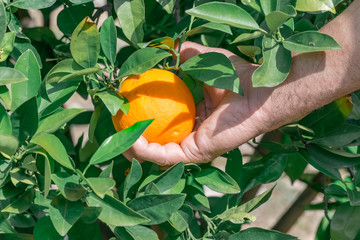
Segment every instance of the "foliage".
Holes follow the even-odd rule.
[[[259,0],[215,2],[211,1],[171,0],[108,0],[105,6],[95,8],[93,0],[0,0],[0,232],[0,239],[33,239],[62,239],[101,239],[102,232],[110,231],[116,239],[159,239],[154,229],[160,229],[168,239],[296,239],[292,236],[271,230],[255,228],[241,230],[241,226],[257,220],[251,212],[269,200],[273,188],[244,203],[242,199],[245,193],[261,184],[275,182],[285,172],[292,181],[299,180],[309,183],[303,173],[308,162],[327,176],[324,185],[316,189],[324,194],[326,219],[318,226],[317,239],[351,239],[360,237],[359,220],[360,188],[359,129],[359,92],[352,95],[354,106],[344,97],[312,113],[297,123],[280,128],[283,138],[281,143],[269,142],[260,143],[271,152],[254,162],[243,164],[240,151],[236,149],[224,155],[227,160],[225,172],[208,164],[199,165],[178,163],[165,171],[160,171],[157,165],[149,162],[127,161],[121,154],[129,148],[151,123],[151,120],[140,122],[116,134],[110,119],[118,110],[127,112],[129,108],[127,100],[114,92],[120,88],[121,79],[131,74],[139,74],[160,65],[169,70],[180,72],[198,103],[202,98],[202,83],[243,94],[235,68],[229,60],[221,54],[209,53],[196,56],[181,64],[175,41],[180,45],[186,40],[199,42],[207,46],[225,48],[250,61],[263,64],[252,75],[253,86],[276,86],[285,80],[291,68],[291,52],[302,53],[337,49],[341,48],[332,37],[316,31],[348,6],[350,1],[329,0],[309,1],[281,0],[273,1]],[[95,110],[67,109],[63,106],[75,92],[86,98],[91,97]],[[23,19],[28,9],[40,9],[47,25],[43,27],[22,28]],[[76,143],[72,142],[69,128],[75,124],[89,124],[89,141],[83,142],[83,136]],[[58,40],[48,26],[50,14],[59,6],[63,7],[56,21],[63,36]],[[215,198],[206,198],[203,185],[225,195]],[[111,14],[102,25],[98,25],[100,15],[105,12]],[[128,44],[118,51],[118,39]],[[119,21],[122,28],[116,26],[115,19]]]

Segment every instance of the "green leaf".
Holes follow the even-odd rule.
[[[307,144],[307,149],[312,158],[320,164],[324,166],[335,168],[347,168],[352,167],[358,165],[360,165],[360,155],[346,156],[349,155],[345,152],[335,151],[336,150],[327,149],[320,147],[314,144],[309,144],[308,146]],[[342,155],[342,153],[346,153],[346,155]]]
[[[7,20],[6,11],[4,5],[2,1],[0,1],[0,44],[1,44],[5,36],[7,25]]]
[[[118,78],[122,78],[126,76],[133,75],[137,75],[145,72],[151,68],[152,68],[159,62],[163,59],[167,57],[171,56],[171,54],[161,49],[155,48],[142,48],[133,53],[123,64],[120,70]]]
[[[276,31],[279,27],[283,25],[287,20],[296,16],[296,11],[293,6],[288,6],[282,11],[274,11],[265,16],[265,20],[267,24],[267,25],[272,32]]]
[[[114,233],[117,238],[121,239],[125,239],[130,240],[130,238],[137,240],[159,240],[158,236],[157,236],[156,232],[155,232],[149,228],[143,226],[138,225],[138,226],[121,227],[117,227],[114,229]]]
[[[15,36],[15,32],[6,32],[2,41],[0,39],[0,63],[6,60],[13,50],[14,46]],[[1,9],[1,5],[0,7]],[[0,24],[1,26],[1,22]]]
[[[103,104],[98,104],[95,108],[95,109],[92,115],[91,116],[89,130],[88,134],[89,138],[89,141],[93,143],[95,139],[95,130],[97,126],[98,122],[102,109]]]
[[[186,186],[183,192],[187,194],[186,203],[186,204],[190,205],[193,210],[198,210],[203,211],[210,212],[210,206],[208,198],[205,195],[203,189],[200,189],[195,187],[191,185],[192,186]]]
[[[13,136],[9,135],[0,134],[0,152],[2,152],[10,156],[12,156],[16,152],[19,145],[19,143],[17,139]]]
[[[1,87],[0,85],[0,100],[2,100],[7,107],[7,108],[11,110],[11,98],[9,90],[6,85],[2,85]]]
[[[46,199],[50,190],[51,184],[51,168],[50,161],[46,155],[47,154],[44,154],[45,158],[44,165],[44,196]]]
[[[101,198],[103,199],[107,191],[114,187],[115,186],[115,182],[113,179],[109,178],[102,178],[96,177],[98,178],[87,178],[86,181],[90,186],[95,193],[97,195]]]
[[[275,186],[272,187],[258,196],[252,199],[236,208],[235,212],[243,212],[248,213],[252,211],[257,208],[264,203],[269,199]]]
[[[102,210],[102,208],[100,207],[84,207],[82,215],[80,219],[80,221],[84,222],[85,223],[90,224],[96,221]]]
[[[77,63],[81,66],[85,68],[91,68],[95,66],[97,62],[100,52],[100,38],[98,30],[96,24],[87,16],[76,28],[73,32],[70,45],[70,49],[73,57]]]
[[[230,194],[233,193],[238,193],[240,190],[240,188],[236,182],[228,175],[224,172],[221,171],[221,170],[214,167],[211,167],[203,169],[202,168],[201,172],[197,173],[194,174],[195,179],[199,184],[204,185],[217,192]]]
[[[6,214],[0,214],[0,230],[1,234],[0,232],[0,237],[4,237],[3,236],[1,233],[15,233],[15,231],[12,227],[12,224],[7,217]],[[11,238],[4,238],[7,239],[13,239]],[[31,238],[29,239],[31,240]]]
[[[91,2],[94,0],[71,0],[69,1],[75,4],[81,4]]]
[[[326,105],[321,108],[317,109],[298,122],[308,128],[312,129],[317,137],[321,137],[330,132],[340,127],[345,121],[351,112],[353,106],[349,99],[345,96],[334,101]]]
[[[266,1],[268,0],[259,0],[262,10],[265,16],[266,16],[272,12],[276,10],[278,0]]]
[[[142,176],[142,169],[140,163],[135,159],[133,159],[132,162],[129,172],[124,181],[123,190],[123,194],[122,198],[124,201],[127,197],[130,190],[133,186],[139,182]]]
[[[259,54],[261,53],[261,48],[257,47],[258,46],[248,45],[241,45],[237,46],[237,47],[241,53],[249,57],[254,57]]]
[[[87,203],[90,207],[101,207],[102,209],[98,219],[110,225],[117,226],[131,226],[135,225],[142,224],[149,221],[148,219],[138,213],[134,211],[118,200],[112,197],[105,195],[104,199],[99,198],[95,194],[91,193],[86,195],[85,199]]]
[[[144,37],[144,32],[143,25],[145,21],[145,5],[143,0],[114,0],[114,8],[117,14],[119,22],[126,37],[129,40],[134,44],[142,42]]]
[[[12,183],[8,183],[0,188],[0,200],[3,200],[10,199],[24,192],[27,186],[26,185],[22,185],[16,188],[15,189]],[[3,170],[2,164],[0,164],[0,168],[2,173],[4,173],[4,168]],[[1,180],[1,175],[0,178]],[[1,187],[1,183],[0,185]]]
[[[184,166],[183,162],[179,162],[179,163],[175,165],[168,169],[160,175],[150,181],[155,184],[160,192],[161,193],[163,193],[168,190],[175,186],[180,180],[184,171]]]
[[[13,185],[17,187],[22,183],[29,185],[35,185],[37,184],[36,179],[35,177],[27,174],[22,170],[24,169],[17,168],[13,168],[10,172],[10,174],[11,178],[10,178]]]
[[[261,7],[259,1],[260,0],[241,0],[241,3],[252,8],[258,12],[261,12]]]
[[[31,234],[19,233],[0,233],[0,238],[3,240],[33,240],[33,236]],[[41,240],[40,237],[39,240]]]
[[[334,38],[326,34],[315,31],[305,31],[307,32],[302,32],[295,34],[288,38],[283,42],[283,46],[290,51],[301,53],[310,52],[322,51],[333,50],[338,50],[343,48],[338,44]]]
[[[12,133],[12,127],[10,117],[8,113],[4,107],[3,107],[1,103],[0,104],[0,134],[11,135]]]
[[[211,52],[198,55],[189,59],[184,63],[180,66],[181,70],[195,78],[209,85],[217,88],[226,89],[234,92],[243,95],[243,91],[241,87],[239,78],[235,69],[230,60],[224,55],[220,53]]]
[[[83,211],[83,204],[80,200],[75,202],[66,200],[63,196],[60,195],[52,200],[51,203],[49,210],[49,214],[52,222],[54,226],[57,231],[61,236],[65,236],[70,229],[77,221],[81,216]]]
[[[190,36],[198,34],[209,33],[216,31],[219,31],[232,35],[232,33],[231,28],[227,25],[216,23],[210,22],[208,22],[196,27],[193,26],[192,30],[188,31],[186,34],[186,36]]]
[[[39,135],[31,140],[32,143],[39,145],[46,150],[53,159],[66,168],[74,170],[73,164],[72,163],[68,156],[65,148],[59,139],[55,136],[51,134],[46,133],[42,133],[44,134]]]
[[[232,208],[225,211],[225,212],[219,215],[216,216],[220,219],[221,219],[221,222],[229,221],[235,224],[242,224],[248,221],[253,222],[257,221],[256,220],[256,218],[254,215],[244,212],[238,211],[238,209],[236,208]]]
[[[297,240],[298,238],[287,234],[276,231],[263,229],[254,227],[253,227],[241,231],[237,233],[230,236],[228,240],[241,240],[239,239],[254,240],[262,239],[271,240]]]
[[[163,8],[168,14],[172,14],[175,4],[175,0],[156,0]]]
[[[305,168],[307,167],[307,163],[302,156],[298,153],[290,153],[286,154],[287,158],[287,162],[285,170],[286,173],[289,177],[293,185],[294,181],[300,178],[304,172]]]
[[[124,100],[115,90],[111,89],[107,89],[106,91],[102,92],[98,92],[94,95],[101,99],[109,111],[114,117],[124,103]]]
[[[260,184],[268,183],[273,182],[280,178],[285,169],[286,163],[286,157],[282,154],[274,155],[276,154],[268,154],[260,160],[246,163],[238,170],[234,178],[239,185],[243,193],[247,192],[254,187]]]
[[[129,207],[151,220],[151,221],[143,224],[148,225],[158,224],[164,222],[169,219],[171,215],[181,207],[184,202],[185,198],[185,194],[176,194],[168,195],[162,194],[164,195],[149,195],[143,196],[136,198],[128,203]]]
[[[241,34],[232,41],[231,44],[233,44],[245,41],[250,40],[263,36],[265,33],[261,31],[255,31],[251,33],[243,33]]]
[[[240,7],[236,5],[228,3],[216,2],[209,2],[211,3],[206,3],[186,11],[186,13],[192,16],[204,19],[211,22],[218,23],[226,24],[235,27],[243,29],[254,30],[260,30],[260,28],[256,21],[254,20],[250,14]]]
[[[13,6],[23,9],[40,9],[47,8],[53,5],[56,1],[57,0],[14,0],[12,3]]]
[[[90,165],[98,164],[109,160],[119,155],[131,147],[132,145],[141,135],[151,123],[154,120],[147,120],[141,121],[136,123],[130,127],[119,132],[111,136],[104,141],[95,153],[91,158],[89,164]]]
[[[12,68],[4,67],[0,67],[0,86],[2,85],[18,83],[19,82],[27,81],[28,79],[25,75],[18,71]]]
[[[360,131],[360,127],[356,125],[352,124],[348,124],[346,123],[339,128],[338,128],[333,131],[330,132],[324,136],[319,138],[315,138],[310,141],[313,143],[318,144],[323,146],[336,147],[341,147],[351,143],[353,141],[359,138]]]
[[[49,83],[63,82],[65,78],[65,80],[80,81],[83,79],[78,76],[82,76],[78,72],[86,74],[86,71],[87,73],[89,69],[85,69],[78,64],[76,62],[73,58],[69,58],[64,60],[63,60],[56,64],[48,73],[46,77],[46,82]],[[90,70],[92,69],[96,69],[94,68],[90,68]],[[91,73],[93,72],[88,72]]]
[[[34,189],[32,188],[30,189],[29,189],[23,194],[3,209],[2,208],[1,212],[5,212],[19,214],[24,212],[29,209],[29,208],[31,205],[34,198]]]
[[[94,222],[90,224],[87,224],[81,221],[79,221],[69,230],[68,235],[69,239],[74,240],[85,240],[83,239],[90,240],[98,240],[102,239],[102,234],[100,226],[98,222]],[[86,229],[85,231],[83,230]]]
[[[252,78],[252,82],[254,87],[273,87],[278,85],[284,81],[288,75],[290,70],[292,57],[291,56],[291,52],[285,49],[281,44],[277,43],[274,39],[264,35],[262,44],[263,52],[263,56],[264,60],[262,65],[253,72]]]
[[[111,65],[115,64],[117,49],[117,33],[116,28],[113,17],[108,17],[104,22],[101,28],[100,35],[101,46],[104,53],[108,60],[110,61]]]
[[[240,152],[239,148],[235,148],[235,149],[229,152],[228,153],[226,156],[227,159],[225,167],[225,171],[228,175],[234,179],[236,178],[238,171],[242,166],[243,165],[242,156],[241,152]]]
[[[28,50],[24,53],[23,53],[17,61],[14,69],[24,74],[28,80],[23,82],[12,84],[11,88],[12,94],[12,111],[14,111],[20,106],[24,103],[38,94],[38,90],[41,84],[41,79],[40,68],[34,54],[31,50]]]
[[[323,159],[320,161],[312,156],[305,150],[300,150],[299,152],[307,162],[320,171],[325,174],[335,179],[342,180],[341,176],[338,170],[338,169],[335,168],[323,163]]]
[[[38,129],[35,134],[34,136],[44,133],[53,133],[59,129],[62,126],[68,122],[81,113],[87,111],[83,109],[61,109],[61,110],[51,115],[50,115],[40,122]]]
[[[300,1],[296,1],[296,10],[300,11],[309,12],[320,12],[329,11],[333,13],[336,13],[336,11],[333,3],[332,0],[319,0],[315,1],[309,0],[302,0]]]
[[[79,184],[80,178],[76,175],[70,175],[65,172],[57,172],[57,173],[50,175],[52,180],[56,185],[63,196],[67,199],[71,201],[76,201],[82,198],[86,192],[86,190]]]
[[[4,159],[1,155],[0,164],[0,189],[2,190],[4,184],[5,182],[5,185],[7,180],[12,167],[12,162],[10,160],[6,159]]]
[[[60,30],[61,31],[65,34],[67,35],[71,35],[80,22],[87,16],[91,16],[92,12],[91,11],[87,6],[81,5],[75,5],[77,6],[64,7],[64,9],[58,14],[57,19],[57,25]]]
[[[54,227],[49,216],[45,216],[45,217],[40,218],[35,225],[33,232],[33,235],[34,239],[39,240],[61,240],[64,238],[60,236]]]
[[[21,144],[33,136],[36,131],[38,127],[38,117],[39,119],[37,112],[37,102],[35,97],[33,97],[20,106],[17,110],[13,112],[11,116],[12,128],[12,135],[18,138],[18,139]]]
[[[190,223],[194,216],[192,215],[194,215],[193,211],[191,207],[187,205],[183,205],[180,209],[172,214],[168,221],[169,225],[177,231],[172,235],[176,235],[184,231],[188,228]]]
[[[359,222],[360,218],[360,206],[352,206],[347,202],[340,205],[342,206],[337,207],[336,211],[330,225],[331,237],[332,240],[349,240],[356,239],[357,235],[360,230],[360,226],[357,224],[353,224]]]
[[[42,117],[48,115],[56,110],[66,102],[74,93],[78,87],[79,83],[79,81],[70,81],[72,82],[68,82],[56,83],[46,84],[46,90],[48,94],[49,100],[44,98],[41,98],[40,106],[39,107],[39,111]]]

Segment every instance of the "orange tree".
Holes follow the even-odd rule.
[[[316,239],[354,239],[359,236],[360,196],[358,187],[360,183],[358,147],[359,143],[359,92],[352,95],[354,107],[344,97],[312,113],[300,121],[279,129],[282,135],[281,142],[263,141],[259,144],[268,150],[268,154],[252,156],[256,161],[243,164],[240,150],[236,149],[223,155],[226,159],[225,172],[208,164],[177,164],[162,172],[157,165],[150,162],[127,161],[122,155],[151,124],[151,119],[140,121],[116,133],[111,119],[118,111],[129,112],[129,102],[124,96],[117,94],[125,77],[143,73],[152,68],[165,68],[179,75],[190,89],[196,104],[202,100],[202,85],[206,84],[243,94],[238,77],[232,64],[225,56],[218,53],[207,53],[196,56],[181,64],[175,42],[180,46],[186,40],[195,41],[208,46],[225,48],[250,61],[261,65],[252,76],[253,86],[276,86],[286,79],[291,67],[291,52],[307,52],[340,49],[334,38],[316,31],[349,5],[350,1],[332,0],[297,1],[293,0],[228,0],[224,2],[181,0],[107,0],[103,6],[95,7],[92,0],[0,0],[0,239],[140,239],[297,239],[282,232],[252,227],[245,229],[241,228],[257,219],[250,213],[270,198],[273,188],[244,202],[246,195],[261,184],[274,182],[285,172],[292,181],[303,181],[313,189],[324,194],[324,204],[309,205],[309,209],[324,209],[324,218],[319,225]],[[75,92],[85,99],[91,97],[95,111],[64,108],[64,105]],[[45,23],[43,27],[23,28],[29,9],[40,9]],[[81,138],[73,143],[69,127],[75,124],[89,124],[89,139]],[[62,36],[57,39],[49,27],[51,13],[59,7],[63,7],[57,18],[57,24]],[[222,197],[207,198],[204,193],[204,185],[217,192],[222,193]],[[303,174],[307,164],[313,165],[320,174]],[[110,15],[102,24],[98,24],[102,13]],[[118,38],[127,44],[118,51]],[[116,26],[115,19],[120,23],[121,28]]]

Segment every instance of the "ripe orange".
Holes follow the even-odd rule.
[[[139,121],[150,119],[154,119],[143,135],[149,142],[155,142],[163,145],[170,142],[180,143],[193,129],[195,121],[195,105],[193,97],[190,90],[182,80],[170,71],[157,69],[151,69],[142,74],[130,76],[122,82],[119,93],[128,99],[130,106],[129,112],[126,116],[121,110],[112,118],[115,129],[119,131],[129,127]]]

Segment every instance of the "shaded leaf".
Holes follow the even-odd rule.
[[[148,225],[158,224],[164,222],[169,219],[171,215],[181,207],[184,202],[185,198],[185,194],[177,194],[167,195],[149,195],[143,196],[136,198],[128,203],[129,207],[134,210],[151,220],[150,222],[142,223]]]
[[[29,189],[18,198],[16,199],[11,203],[3,209],[2,208],[1,212],[5,212],[19,214],[24,212],[29,209],[29,208],[31,205],[34,198],[34,189],[32,188],[30,189]]]
[[[359,221],[360,213],[360,206],[351,206],[347,201],[337,208],[333,218],[330,225],[331,239],[336,240],[349,240],[356,239],[357,234],[360,230],[360,226],[357,224],[353,224]]]
[[[67,199],[71,201],[76,201],[82,198],[86,192],[86,191],[79,183],[80,180],[78,176],[74,175],[70,175],[65,172],[58,172],[56,173],[51,175],[51,178],[58,188],[63,196]]]
[[[74,201],[76,202],[66,200],[63,196],[60,195],[52,200],[51,203],[49,210],[49,214],[52,222],[54,226],[57,231],[61,236],[65,236],[70,229],[82,215],[83,207],[83,205],[81,201]]]
[[[263,239],[272,240],[297,240],[298,238],[287,234],[276,231],[252,227],[241,231],[229,237],[229,240],[238,240],[242,239],[253,240]]]
[[[277,86],[285,80],[289,73],[291,65],[291,52],[285,49],[281,44],[276,42],[274,39],[264,35],[262,44],[263,54],[263,64],[258,68],[254,72],[252,76],[252,82],[254,87],[270,87]]]
[[[209,85],[217,88],[226,89],[234,92],[243,95],[243,91],[241,87],[239,78],[235,69],[231,62],[225,55],[219,53],[211,52],[198,55],[189,59],[184,63],[180,66],[181,70],[193,77]]]

